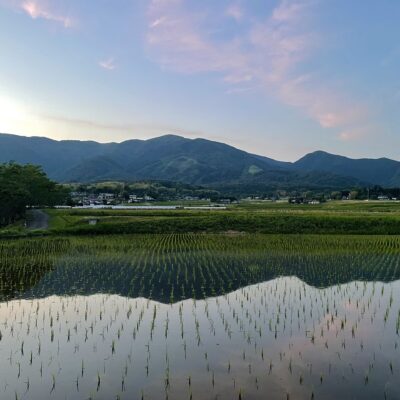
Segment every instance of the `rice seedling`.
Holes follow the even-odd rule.
[[[400,368],[397,342],[400,328],[400,239],[396,237],[284,236],[245,235],[229,237],[222,235],[173,234],[69,238],[23,239],[0,242],[0,355],[2,399],[28,398],[35,400],[51,394],[54,398],[100,398],[186,398],[203,399],[206,393],[219,398],[263,398],[266,390],[275,398],[323,398],[328,397],[399,398],[400,390],[396,384]],[[287,392],[279,383],[283,378],[287,384]]]

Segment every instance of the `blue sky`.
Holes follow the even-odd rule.
[[[102,142],[151,137],[172,133],[190,137],[202,137],[225,142],[249,151],[283,160],[293,160],[308,152],[319,149],[355,157],[387,157],[399,159],[400,133],[400,1],[391,0],[87,0],[0,0],[0,132],[45,136],[57,139],[97,140]]]

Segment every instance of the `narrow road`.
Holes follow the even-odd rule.
[[[32,230],[44,230],[49,228],[49,215],[45,212],[42,210],[36,209],[32,209],[27,212],[27,229]]]

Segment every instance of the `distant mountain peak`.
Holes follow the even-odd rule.
[[[361,181],[384,186],[400,186],[400,181],[399,177],[400,171],[400,162],[386,158],[380,158],[376,159],[366,158],[354,159],[344,156],[332,154],[324,151],[316,151],[306,155],[298,160],[293,165],[295,169],[299,170],[327,172],[343,176],[350,176],[358,179]]]
[[[320,150],[306,155],[294,163],[277,161],[266,157],[255,155],[226,144],[201,138],[191,139],[173,134],[169,134],[145,140],[133,139],[118,143],[100,143],[92,141],[64,140],[60,141],[38,137],[27,137],[8,134],[0,134],[0,162],[14,161],[41,165],[51,178],[63,182],[73,181],[84,182],[108,179],[131,181],[144,179],[176,181],[199,185],[263,185],[263,187],[341,187],[369,184],[378,184],[384,186],[400,186],[400,163],[386,158],[357,160]]]

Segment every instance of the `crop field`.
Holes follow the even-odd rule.
[[[173,233],[206,232],[216,233],[230,231],[271,234],[339,234],[343,235],[354,234],[372,235],[377,234],[383,235],[388,234],[393,235],[400,234],[400,202],[379,202],[333,201],[317,205],[295,205],[286,203],[258,202],[243,202],[237,205],[231,205],[225,210],[89,210],[81,209],[59,210],[47,210],[51,217],[51,229],[46,234],[60,235],[64,234],[73,235],[153,233]],[[91,219],[96,219],[96,225],[88,225]]]
[[[0,242],[0,299],[6,301],[15,298],[45,297],[53,294],[64,295],[106,293],[132,297],[144,297],[167,303],[189,298],[202,299],[211,296],[222,295],[238,288],[285,275],[296,276],[312,286],[321,287],[357,280],[372,280],[391,281],[400,278],[400,238],[393,236],[344,236],[233,234],[171,234],[167,235],[124,235],[116,236],[36,238],[9,240]]]
[[[265,399],[399,399],[400,351],[398,347],[400,328],[400,237],[392,235],[274,235],[229,233],[225,234],[185,234],[69,236],[54,236],[0,240],[0,399],[7,399]]]
[[[9,227],[0,229],[0,238],[46,235],[51,236],[69,235],[74,236],[129,234],[220,233],[232,231],[252,233],[275,234],[288,234],[395,235],[400,235],[400,202],[392,201],[333,201],[312,205],[298,205],[285,202],[244,201],[239,204],[233,204],[219,210],[211,209],[142,210],[82,209],[48,209],[44,211],[49,214],[50,226],[44,230],[24,228],[23,220]],[[159,205],[172,206],[167,202]],[[28,219],[32,216],[28,211]]]

